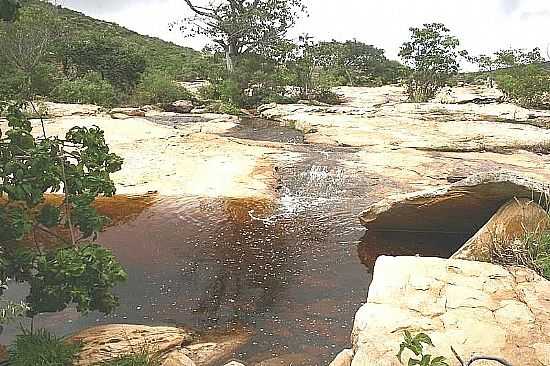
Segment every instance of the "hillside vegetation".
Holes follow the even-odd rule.
[[[95,19],[78,12],[37,0],[28,0],[22,3],[18,21],[13,24],[2,24],[0,34],[0,99],[41,96],[58,102],[93,103],[108,106],[122,104],[161,102],[157,97],[145,89],[161,85],[170,90],[169,95],[177,97],[185,97],[189,94],[173,82],[204,78],[212,57],[206,54],[152,37],[141,35],[116,24]]]

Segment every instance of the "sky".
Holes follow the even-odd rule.
[[[340,40],[355,39],[385,49],[389,58],[398,59],[399,46],[409,37],[409,27],[435,22],[443,22],[461,41],[461,49],[466,49],[472,54],[491,53],[502,48],[529,48],[540,47],[545,56],[550,46],[550,0],[337,0],[304,0],[308,7],[309,15],[299,20],[291,36],[307,33],[319,40]],[[168,24],[190,14],[183,0],[56,0],[57,4],[82,12],[90,16],[117,23],[142,34],[154,36],[182,45],[200,49],[205,45],[206,40],[185,38],[177,31],[170,31]],[[199,4],[207,0],[196,0]]]

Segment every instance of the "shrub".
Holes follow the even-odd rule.
[[[36,66],[32,73],[31,78],[31,88],[34,94],[42,96],[48,96],[58,85],[62,83],[64,79],[64,75],[58,68],[55,64],[47,63],[43,63]]]
[[[81,346],[77,344],[67,343],[43,329],[34,331],[28,331],[24,330],[22,334],[18,336],[9,351],[10,366],[68,366],[72,365]]]
[[[53,101],[69,103],[82,103],[95,104],[103,106],[112,106],[116,104],[117,100],[117,96],[114,87],[106,80],[102,79],[101,75],[95,72],[89,72],[84,77],[71,80],[66,80],[60,83],[52,92]]]
[[[145,74],[138,85],[133,99],[135,103],[142,104],[170,103],[179,100],[192,100],[196,98],[187,90],[173,81],[168,75],[160,71],[152,71]]]
[[[133,353],[122,356],[112,360],[102,363],[101,366],[160,366],[162,362],[159,356],[152,352],[146,349],[144,349]]]
[[[497,81],[498,87],[502,90],[506,97],[524,107],[531,108],[550,108],[550,72],[540,65],[532,64],[533,65],[519,66],[500,71],[497,75]]]
[[[498,242],[492,243],[490,253],[492,262],[503,265],[510,265],[523,266],[532,269],[550,281],[550,231],[540,233],[527,233],[524,237],[513,242],[508,242],[502,243]]]
[[[435,96],[438,90],[446,84],[458,71],[459,65],[457,59],[458,55],[457,48],[459,45],[459,41],[456,37],[452,36],[449,29],[442,24],[436,23],[431,24],[426,24],[421,28],[410,28],[411,34],[411,40],[402,45],[399,55],[404,61],[406,66],[410,67],[412,71],[408,81],[408,91],[409,97],[412,102],[426,102]]]

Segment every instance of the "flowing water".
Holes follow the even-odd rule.
[[[374,177],[355,176],[340,164],[352,150],[345,149],[297,146],[304,158],[300,163],[279,167],[280,195],[275,204],[259,200],[230,200],[193,197],[162,197],[120,198],[104,202],[102,210],[115,215],[116,223],[100,235],[100,242],[113,250],[128,272],[129,280],[115,289],[122,303],[115,314],[108,316],[97,314],[79,315],[73,310],[39,317],[35,324],[65,334],[90,326],[103,323],[130,323],[191,326],[200,331],[230,332],[241,328],[251,333],[251,341],[244,347],[236,350],[232,356],[249,363],[277,357],[287,357],[283,365],[327,365],[339,350],[350,346],[350,335],[354,314],[366,298],[374,261],[380,254],[400,254],[449,255],[465,238],[461,236],[413,236],[401,233],[365,233],[357,218],[362,209],[376,198],[368,195],[376,181]],[[267,140],[290,139],[301,144],[300,137],[295,132],[274,130],[267,126],[250,125],[248,130],[233,131],[234,135],[244,139],[251,134],[265,136]],[[15,326],[6,329],[0,340],[8,343],[16,332]],[[25,287],[12,287],[12,296],[25,294]]]

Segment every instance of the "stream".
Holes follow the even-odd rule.
[[[119,197],[106,201],[102,211],[116,215],[115,223],[100,234],[99,242],[111,249],[127,270],[130,279],[115,289],[122,302],[115,314],[105,316],[95,313],[80,316],[73,308],[60,313],[38,316],[34,326],[46,327],[60,334],[68,334],[90,326],[106,323],[135,323],[153,325],[189,326],[203,332],[230,332],[244,329],[251,334],[251,341],[231,356],[249,364],[278,357],[284,365],[327,365],[341,349],[350,347],[350,335],[355,313],[366,299],[375,260],[380,254],[448,256],[466,239],[463,235],[448,235],[392,233],[366,233],[358,220],[359,213],[369,204],[381,198],[369,196],[373,186],[385,183],[380,178],[355,175],[342,165],[353,149],[303,145],[303,139],[297,131],[260,123],[245,123],[240,129],[230,133],[233,137],[292,143],[302,157],[301,161],[277,168],[280,185],[275,203],[250,199],[212,199],[197,197],[170,197],[151,195],[140,197]],[[11,325],[1,334],[0,343],[10,342],[18,331],[18,325]],[[25,296],[26,286],[12,286],[9,291],[14,298]]]

